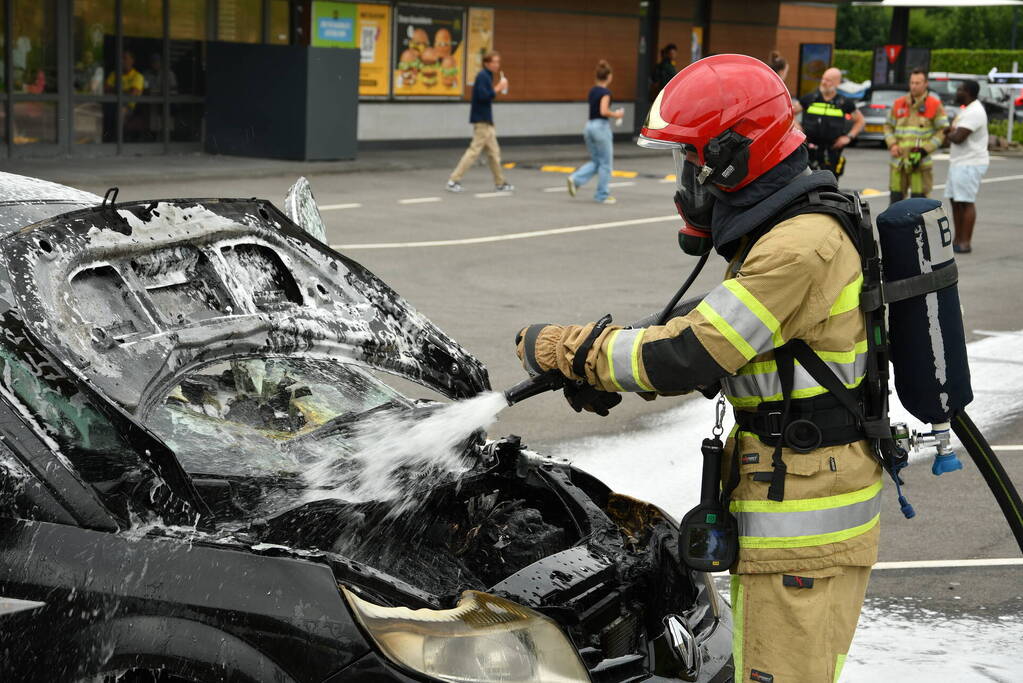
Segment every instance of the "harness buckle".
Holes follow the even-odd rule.
[[[782,427],[781,423],[782,411],[770,411],[765,416],[765,424],[769,437],[780,437],[782,434]]]

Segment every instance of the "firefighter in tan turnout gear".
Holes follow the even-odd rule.
[[[809,172],[803,134],[793,127],[792,101],[782,80],[761,61],[738,55],[717,55],[699,61],[680,72],[656,98],[639,141],[642,146],[672,150],[677,168],[676,204],[684,220],[679,242],[689,254],[714,249],[729,262],[725,279],[690,312],[660,325],[632,330],[613,325],[531,325],[518,334],[518,354],[531,373],[556,369],[601,391],[670,394],[699,390],[709,394],[717,384],[733,407],[737,425],[725,446],[721,493],[738,525],[739,554],[732,571],[735,680],[796,683],[837,681],[854,633],[872,564],[876,561],[882,472],[853,416],[788,353],[794,339],[803,341],[850,389],[857,390],[866,373],[866,333],[859,302],[862,277],[859,253],[835,216],[811,210],[788,218],[793,203],[837,187],[830,171]]]
[[[942,146],[945,130],[949,125],[949,120],[939,98],[929,93],[926,72],[915,68],[910,75],[910,92],[896,100],[889,111],[884,127],[885,141],[890,153],[890,202],[894,203],[906,197],[927,197],[933,188],[933,160],[931,155]]]

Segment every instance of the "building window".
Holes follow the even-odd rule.
[[[262,32],[263,4],[262,0],[218,0],[218,39],[224,41],[250,43],[262,43]]]
[[[11,28],[13,81],[13,91],[17,93],[38,94],[57,92],[56,0],[14,0],[13,24]]]
[[[269,32],[267,37],[269,44],[277,44],[286,45],[290,44],[290,4],[289,0],[271,0],[269,8],[270,15],[269,20]]]

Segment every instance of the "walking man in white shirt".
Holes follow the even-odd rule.
[[[963,254],[972,252],[971,241],[976,219],[975,201],[981,180],[989,165],[987,115],[982,103],[978,100],[979,84],[974,80],[964,80],[958,87],[956,100],[962,107],[954,119],[947,135],[950,145],[950,165],[944,197],[951,200],[955,233],[953,247],[955,253]]]

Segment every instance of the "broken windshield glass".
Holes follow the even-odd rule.
[[[303,449],[287,448],[289,442],[313,432],[328,423],[339,422],[387,404],[411,409],[412,403],[358,366],[327,360],[287,357],[260,357],[218,362],[188,373],[149,415],[145,423],[173,449],[187,472],[207,475],[261,477],[295,477],[309,464],[310,454]]]

